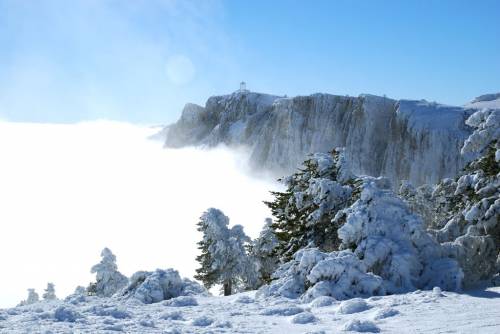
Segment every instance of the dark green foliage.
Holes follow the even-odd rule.
[[[468,164],[464,171],[468,172],[482,170],[486,177],[493,177],[500,173],[500,163],[495,160],[495,154],[496,150],[497,140],[490,142],[485,150],[484,155]]]
[[[217,280],[219,273],[211,267],[214,261],[208,249],[211,242],[204,238],[199,242],[197,243],[198,247],[202,254],[196,257],[196,261],[200,263],[200,268],[196,269],[196,273],[194,276],[194,278],[202,282],[207,289],[211,288],[213,285],[217,284]],[[197,230],[203,233],[205,230],[205,226],[204,221],[200,220],[197,225],[198,226]]]
[[[275,200],[265,203],[270,209],[275,219],[271,226],[279,242],[276,253],[282,262],[289,261],[298,250],[305,247],[317,247],[324,251],[330,251],[337,250],[340,244],[336,230],[341,226],[331,221],[337,212],[353,203],[355,198],[359,196],[359,186],[361,181],[351,178],[340,177],[345,163],[341,152],[335,150],[330,153],[330,158],[333,162],[331,167],[321,170],[317,158],[313,156],[304,162],[302,168],[288,178],[279,180],[287,184],[287,189],[283,192],[271,192]],[[324,198],[314,197],[309,190],[315,179],[323,179],[334,182],[345,187],[346,195],[345,199],[334,198],[338,202],[333,203],[329,193],[324,194]]]

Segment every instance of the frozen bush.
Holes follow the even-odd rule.
[[[117,270],[116,259],[115,255],[108,248],[104,248],[101,253],[102,261],[91,268],[91,273],[96,273],[96,282],[91,284],[88,289],[88,293],[94,295],[105,297],[111,296],[128,284],[128,279]]]
[[[149,272],[141,271],[134,274],[130,279],[130,283],[124,290],[122,294],[126,296],[132,297],[144,303],[154,303],[171,299],[176,297],[190,295],[198,293],[206,293],[206,290],[198,284],[190,280],[182,279],[177,271],[173,269],[164,270],[158,269],[155,272]]]
[[[54,317],[56,321],[61,322],[74,322],[78,319],[82,317],[77,311],[67,306],[59,306],[54,312]]]

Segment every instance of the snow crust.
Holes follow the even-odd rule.
[[[311,308],[297,300],[279,298],[255,299],[253,291],[227,297],[194,296],[198,305],[176,307],[162,303],[146,304],[129,299],[122,299],[114,297],[85,296],[80,302],[73,304],[66,300],[42,301],[9,309],[0,309],[0,332],[8,334],[21,333],[205,333],[309,333],[374,332],[389,333],[414,332],[425,333],[450,332],[496,334],[500,325],[500,287],[483,290],[470,291],[465,294],[443,292],[438,296],[431,290],[365,299],[353,299],[323,307]],[[246,297],[253,299],[254,303],[233,303],[232,300]],[[349,312],[338,312],[342,309]]]

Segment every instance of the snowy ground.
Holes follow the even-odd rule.
[[[328,297],[321,297],[309,304],[300,304],[294,300],[272,298],[267,300],[255,299],[255,291],[227,297],[181,297],[168,301],[146,305],[131,299],[124,301],[94,297],[77,297],[70,301],[40,302],[32,305],[0,310],[0,333],[226,333],[335,333],[354,332],[409,333],[500,333],[500,286],[461,294],[436,291],[418,291],[406,294],[336,302]]]

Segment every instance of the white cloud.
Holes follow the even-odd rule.
[[[123,123],[100,121],[72,125],[30,124],[0,122],[0,220],[1,224],[0,241],[1,266],[0,285],[0,307],[13,305],[25,296],[27,288],[33,287],[41,291],[48,281],[55,282],[58,295],[67,295],[78,285],[86,285],[91,281],[90,267],[99,260],[100,250],[107,245],[117,255],[119,267],[127,276],[138,270],[174,267],[184,275],[191,276],[196,266],[194,259],[197,254],[196,243],[200,238],[195,225],[202,211],[212,206],[222,209],[231,219],[231,224],[242,223],[250,235],[256,236],[269,212],[261,201],[269,198],[268,191],[278,187],[274,182],[248,177],[240,167],[243,157],[224,149],[205,151],[194,149],[170,150],[160,148],[162,143],[144,139],[156,130]]]

